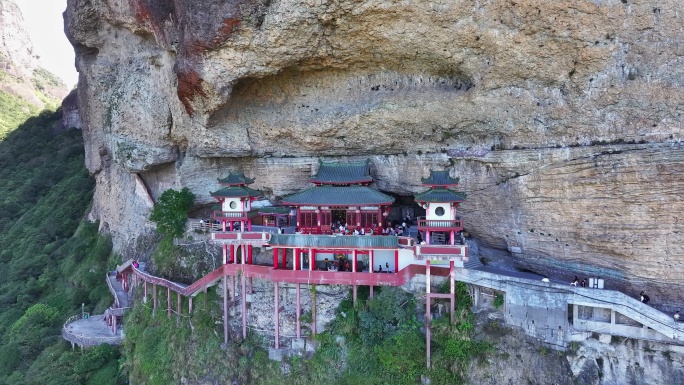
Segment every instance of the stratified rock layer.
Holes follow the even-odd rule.
[[[684,153],[681,141],[684,67],[684,16],[676,0],[541,1],[517,0],[431,2],[427,1],[256,1],[68,0],[67,32],[76,49],[79,74],[79,104],[86,144],[87,165],[98,181],[92,215],[113,232],[118,247],[147,229],[148,193],[156,198],[165,188],[188,186],[204,204],[210,202],[208,191],[216,187],[215,178],[237,169],[245,171],[271,199],[304,187],[319,159],[370,159],[379,189],[401,195],[417,192],[429,169],[451,169],[469,196],[461,211],[466,228],[491,254],[552,275],[605,277],[608,287],[648,291],[657,306],[684,299],[681,280],[684,270],[681,181]]]

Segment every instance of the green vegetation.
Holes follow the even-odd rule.
[[[166,237],[180,237],[184,232],[188,213],[192,207],[195,197],[193,193],[187,188],[183,188],[180,192],[172,189],[164,191],[155,205],[149,218],[157,224],[157,231]]]
[[[28,119],[30,116],[34,115],[38,112],[38,108],[32,104],[16,96],[0,90],[0,104],[2,107],[0,110],[0,141],[4,139],[6,135]]]
[[[233,336],[226,347],[222,345],[221,299],[210,289],[207,299],[202,293],[195,300],[195,312],[189,316],[168,318],[164,310],[153,313],[148,304],[137,301],[133,310],[127,317],[126,367],[133,383],[161,384],[178,383],[182,377],[197,382],[225,383],[294,384],[418,384],[422,376],[430,377],[432,384],[462,384],[466,366],[473,357],[478,357],[490,349],[488,344],[473,339],[473,314],[468,311],[470,302],[465,285],[459,284],[456,322],[452,325],[447,316],[433,322],[432,356],[432,369],[425,368],[425,337],[421,330],[422,324],[416,317],[416,307],[421,306],[412,295],[397,288],[384,288],[372,299],[367,299],[368,291],[361,290],[359,304],[355,308],[350,300],[343,301],[338,308],[338,315],[325,332],[316,337],[319,347],[312,359],[294,357],[285,362],[289,370],[282,372],[280,363],[269,361],[263,346],[269,346],[257,335],[252,333],[245,342]],[[166,290],[157,293],[160,305],[166,303]],[[187,309],[186,299],[182,305]],[[172,304],[176,296],[172,293]]]
[[[497,293],[494,298],[492,305],[495,307],[493,308],[500,309],[504,304],[504,297],[502,293]]]
[[[0,283],[0,384],[114,384],[121,380],[117,377],[119,354],[117,349],[106,346],[72,353],[70,345],[61,339],[60,328],[66,317],[80,312],[82,302],[88,312],[101,313],[112,301],[104,279],[111,255],[111,241],[97,233],[98,224],[81,221],[91,201],[94,183],[84,168],[83,142],[79,131],[73,130],[57,135],[52,134],[50,128],[58,119],[58,115],[47,110],[16,125],[28,113],[35,111],[12,96],[0,92],[0,100],[11,102],[0,114],[0,168]]]

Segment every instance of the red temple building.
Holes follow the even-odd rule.
[[[321,163],[316,175],[309,180],[314,186],[300,192],[284,197],[282,203],[296,208],[297,226],[302,234],[331,234],[342,231],[340,227],[351,232],[355,230],[365,234],[372,233],[378,234],[383,222],[383,217],[387,215],[390,205],[394,202],[394,198],[369,187],[373,180],[369,172],[369,162],[353,163]]]
[[[252,210],[251,206],[251,202],[262,196],[261,192],[247,187],[247,185],[252,184],[255,180],[245,177],[244,173],[241,172],[237,173],[231,173],[225,178],[218,180],[219,184],[225,187],[210,194],[221,204],[220,209],[213,212],[213,219],[221,222],[223,231],[229,230],[233,231],[237,222],[240,226],[239,229],[244,230],[251,230],[251,218],[258,214],[257,210]]]

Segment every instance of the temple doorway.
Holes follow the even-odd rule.
[[[331,210],[332,217],[332,221],[338,230],[339,228],[338,221],[341,225],[346,223],[346,210],[336,209],[332,209],[334,210]]]

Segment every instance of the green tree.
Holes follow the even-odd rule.
[[[183,188],[180,192],[172,189],[167,190],[163,193],[154,207],[151,214],[150,219],[156,223],[159,232],[167,237],[177,237],[183,234],[188,212],[192,208],[195,196],[188,188]]]

